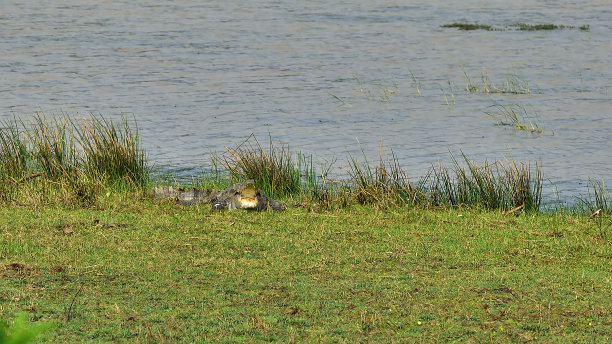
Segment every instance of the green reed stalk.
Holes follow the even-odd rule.
[[[133,131],[126,118],[122,118],[121,127],[117,127],[113,121],[91,115],[89,120],[72,121],[72,133],[82,148],[85,157],[83,168],[88,175],[97,176],[112,183],[120,183],[124,182],[141,187],[147,183],[150,172],[147,163],[146,155],[141,147],[137,128]]]
[[[302,185],[299,168],[294,163],[288,147],[285,145],[276,146],[270,137],[269,147],[267,152],[263,149],[255,136],[252,133],[244,142],[234,148],[226,147],[228,154],[223,156],[220,160],[224,168],[229,171],[230,175],[233,179],[251,179],[255,181],[256,185],[271,197],[282,198],[291,195],[296,195],[302,193]]]
[[[32,146],[32,153],[36,166],[46,172],[48,177],[54,179],[66,178],[74,182],[75,172],[79,168],[80,162],[79,152],[75,143],[70,133],[69,123],[66,118],[49,121],[38,114],[30,124],[26,131],[28,139]]]
[[[18,123],[15,119],[12,121],[4,121],[0,122],[0,179],[9,178],[14,181],[18,180],[26,176],[29,171],[28,168],[28,163],[30,159],[30,155],[25,138],[20,132]]]

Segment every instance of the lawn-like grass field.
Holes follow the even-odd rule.
[[[52,322],[56,325],[39,336],[36,341],[58,343],[81,342],[191,343],[196,342],[409,342],[566,342],[603,343],[612,341],[612,259],[609,237],[609,219],[601,228],[597,219],[562,214],[512,215],[476,210],[425,209],[402,207],[380,210],[375,207],[354,206],[330,212],[313,212],[303,208],[291,208],[285,212],[210,211],[209,206],[186,206],[121,195],[86,209],[45,206],[0,206],[0,319],[8,320],[25,311],[31,322]]]

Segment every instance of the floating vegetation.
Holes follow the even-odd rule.
[[[555,30],[570,29],[574,28],[573,26],[569,26],[550,24],[541,24],[531,25],[522,23],[518,23],[510,26],[522,31],[526,31]]]
[[[480,78],[481,82],[479,84],[473,81],[462,65],[462,70],[466,79],[466,86],[465,90],[470,93],[498,93],[521,94],[527,94],[532,93],[526,80],[522,79],[516,75],[508,75],[504,81],[502,82],[500,86],[496,86],[490,79],[487,73],[483,74]]]
[[[506,106],[500,105],[494,105],[498,109],[498,113],[493,113],[485,112],[486,114],[496,118],[497,120],[496,125],[505,126],[511,126],[516,130],[522,130],[537,134],[542,134],[543,130],[538,122],[534,120],[534,118],[528,114],[524,107],[517,105]]]
[[[575,26],[567,25],[545,24],[530,24],[520,23],[504,26],[506,27],[493,27],[492,25],[473,23],[462,23],[456,22],[454,23],[441,25],[440,27],[445,28],[455,28],[461,30],[468,31],[475,30],[498,31],[516,30],[523,31],[548,31],[552,30],[575,29]],[[583,25],[578,27],[579,30],[584,31],[590,31],[590,25]]]
[[[464,31],[475,30],[485,30],[489,31],[494,30],[492,26],[490,25],[481,24],[473,23],[475,24],[465,23],[459,23],[458,22],[454,23],[441,25],[442,28],[456,28],[460,30],[466,30]]]

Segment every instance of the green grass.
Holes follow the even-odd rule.
[[[532,341],[545,343],[608,342],[612,337],[610,243],[600,237],[596,223],[586,217],[561,214],[505,216],[498,211],[434,209],[400,206],[380,211],[373,207],[351,206],[339,211],[312,212],[305,208],[292,208],[285,212],[211,212],[207,206],[188,207],[118,193],[88,209],[68,209],[58,206],[0,208],[0,319],[9,319],[25,311],[32,323],[57,323],[37,340],[50,343],[97,342],[217,343],[222,342],[485,342],[508,343]],[[610,229],[609,218],[603,225]]]
[[[29,321],[29,317],[27,313],[23,312],[16,315],[12,325],[4,321],[0,321],[0,343],[5,344],[24,344],[33,342],[39,334],[53,327],[53,322],[31,324]]]
[[[268,195],[274,198],[282,198],[307,192],[309,187],[316,187],[315,169],[312,165],[312,161],[298,153],[298,162],[295,162],[294,158],[289,149],[288,145],[275,144],[270,137],[268,149],[264,149],[254,135],[250,135],[245,141],[235,147],[226,147],[227,153],[216,158],[234,181],[251,179],[255,181],[256,185]],[[301,175],[305,176],[303,181]]]
[[[0,189],[1,193],[0,200],[9,201],[15,200],[14,194],[32,179],[42,179],[49,184],[59,185],[55,189],[70,187],[74,194],[89,202],[95,197],[94,193],[104,188],[121,189],[143,188],[149,181],[150,170],[147,164],[146,156],[140,144],[137,130],[133,130],[124,117],[120,126],[109,120],[93,115],[89,118],[73,119],[66,115],[50,118],[38,114],[29,121],[16,120],[0,123]],[[34,189],[41,191],[39,183]]]
[[[501,161],[490,163],[485,162],[480,165],[470,160],[462,153],[463,162],[459,162],[452,154],[453,165],[450,169],[441,165],[432,168],[429,173],[419,184],[428,186],[421,188],[427,196],[426,204],[448,207],[460,207],[464,206],[477,207],[482,207],[489,210],[498,209],[505,211],[516,211],[520,210],[532,213],[539,211],[542,201],[542,186],[543,181],[541,167],[537,163],[534,170],[529,164],[515,162],[514,160],[509,160],[505,163]]]
[[[89,121],[82,120],[78,125],[74,125],[77,141],[80,145],[86,158],[84,164],[85,173],[115,182],[122,181],[142,186],[148,181],[149,171],[145,154],[140,145],[137,127],[134,131],[130,126],[126,118],[123,118],[120,128],[115,123],[101,117],[92,116]]]
[[[348,178],[331,183],[327,176],[331,165],[316,169],[312,157],[291,154],[287,145],[271,143],[265,150],[253,136],[224,155],[213,157],[213,170],[193,182],[195,187],[224,187],[235,180],[252,179],[269,194],[290,204],[286,212],[211,211],[208,205],[184,206],[154,199],[144,191],[152,182],[150,178],[137,179],[131,171],[149,172],[136,135],[125,122],[120,126],[96,117],[85,123],[61,118],[52,122],[39,117],[29,126],[16,121],[3,124],[0,140],[2,158],[0,192],[0,321],[26,316],[32,326],[25,326],[22,320],[0,327],[0,335],[14,336],[16,329],[44,329],[49,322],[57,325],[36,338],[47,343],[91,342],[212,342],[520,342],[607,342],[612,334],[610,287],[610,200],[603,181],[589,183],[591,190],[572,216],[569,211],[540,212],[543,176],[540,166],[511,161],[477,164],[463,155],[448,167],[439,165],[413,184],[392,153],[387,158],[382,147],[377,164],[372,165],[364,152],[361,158],[348,156]]]
[[[13,121],[6,121],[0,122],[0,161],[3,161],[0,165],[0,179],[5,180],[11,180],[14,182],[24,177],[28,171],[28,160],[30,160],[30,153],[28,150],[24,135],[21,134],[19,124],[15,118]]]

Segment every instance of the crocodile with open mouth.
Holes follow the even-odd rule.
[[[264,192],[257,188],[253,180],[248,180],[243,183],[235,184],[222,191],[191,189],[175,188],[171,186],[166,186],[156,187],[153,191],[155,198],[160,199],[174,199],[177,203],[184,204],[190,204],[211,203],[212,210],[235,209],[258,210],[272,210],[281,211],[287,208],[285,204],[267,197]]]

